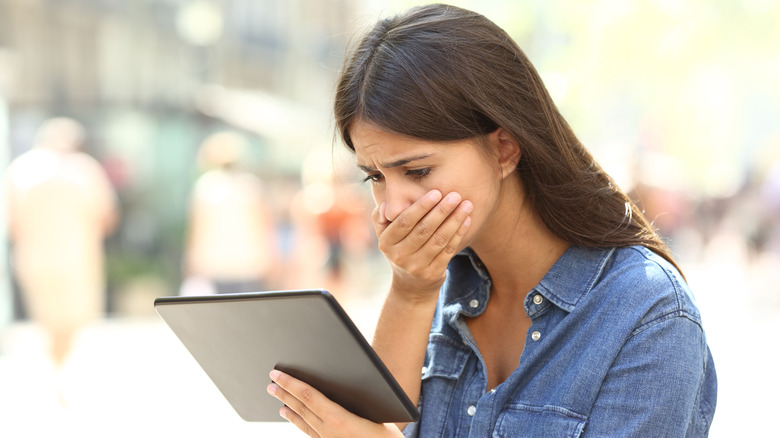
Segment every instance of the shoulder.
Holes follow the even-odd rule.
[[[193,191],[197,194],[211,191],[214,186],[218,187],[224,185],[225,176],[221,170],[217,169],[211,169],[199,175],[193,184]]]
[[[37,149],[32,149],[23,153],[11,161],[7,169],[8,172],[23,172],[34,167],[46,158],[47,154],[44,152]]]
[[[67,162],[71,170],[75,172],[81,173],[84,178],[89,178],[91,183],[102,181],[107,177],[105,169],[99,160],[85,152],[74,152],[68,157]]]
[[[672,264],[648,248],[636,246],[616,248],[589,293],[597,295],[620,304],[621,308],[627,311],[643,311],[641,320],[646,323],[669,317],[678,316],[688,318],[700,325],[700,316],[692,291],[682,275]]]
[[[3,176],[4,182],[8,189],[24,191],[45,179],[54,171],[56,162],[53,158],[52,154],[44,150],[34,148],[13,159],[6,169]]]

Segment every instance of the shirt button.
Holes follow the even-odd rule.
[[[473,416],[476,412],[476,407],[472,405],[467,408],[467,413],[469,416]]]
[[[535,295],[533,298],[533,303],[537,305],[542,304],[543,300],[543,297],[540,295]]]
[[[472,308],[477,308],[479,305],[479,301],[475,299],[474,299],[469,302],[469,306]]]
[[[538,341],[540,339],[541,335],[542,334],[538,331],[534,331],[531,336],[534,341]]]
[[[428,368],[424,366],[422,368],[422,374],[425,374],[428,370]]]

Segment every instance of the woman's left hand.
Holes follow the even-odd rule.
[[[340,406],[309,385],[303,382],[277,370],[273,370],[269,374],[273,382],[266,387],[268,392],[286,405],[280,409],[280,415],[306,434],[311,437],[327,438],[336,437],[404,437],[399,429],[393,424],[384,424],[376,423],[353,414]]]

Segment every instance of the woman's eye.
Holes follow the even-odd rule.
[[[423,178],[430,174],[430,168],[424,168],[420,169],[408,170],[405,175],[412,177],[414,179],[418,180]]]
[[[370,174],[366,176],[363,180],[363,182],[367,182],[376,183],[381,182],[383,178],[383,176],[380,172],[375,174]]]

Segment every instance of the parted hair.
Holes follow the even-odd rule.
[[[392,133],[430,141],[449,141],[484,137],[500,127],[509,132],[520,145],[521,157],[515,173],[522,181],[528,200],[550,230],[572,245],[598,247],[645,246],[677,266],[669,249],[635,203],[619,188],[578,139],[555,105],[535,68],[517,44],[505,31],[481,14],[449,5],[435,4],[413,8],[402,14],[381,20],[361,38],[348,54],[337,84],[334,111],[337,133],[349,149],[355,150],[349,133],[354,121],[360,120]]]

